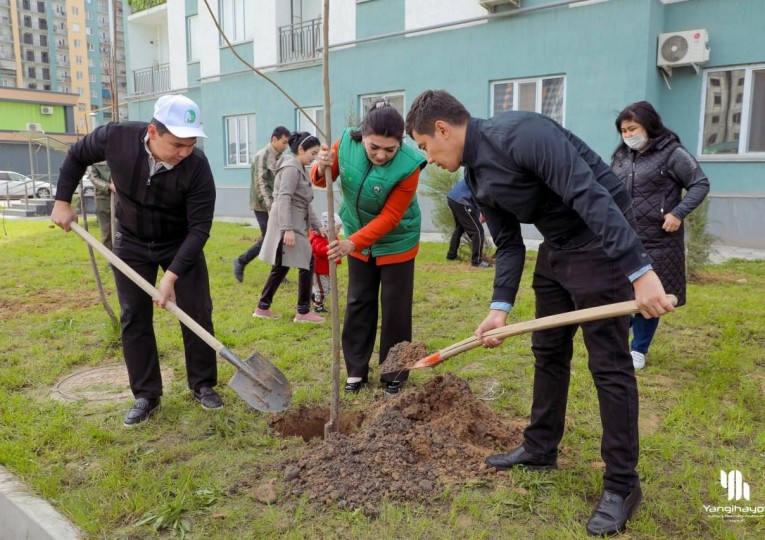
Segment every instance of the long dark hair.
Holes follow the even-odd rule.
[[[621,125],[623,121],[633,121],[641,125],[645,130],[649,139],[657,139],[667,134],[673,134],[680,143],[679,136],[664,125],[659,114],[651,104],[647,101],[640,101],[631,104],[626,107],[620,112],[615,121],[616,130],[620,137],[620,142],[613,153],[612,158],[623,150],[628,149],[621,136]]]
[[[305,150],[307,150],[316,146],[320,145],[319,139],[315,136],[307,132],[296,132],[289,136],[288,143],[293,154],[297,156],[301,147]]]
[[[350,136],[353,141],[360,142],[363,136],[373,134],[378,136],[396,138],[399,142],[403,141],[405,125],[404,120],[400,113],[386,100],[379,100],[374,102],[362,121],[360,128],[351,132]]]

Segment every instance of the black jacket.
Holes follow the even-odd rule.
[[[216,194],[214,181],[209,164],[203,152],[197,148],[186,158],[170,170],[162,169],[150,177],[148,157],[144,144],[148,124],[141,122],[120,122],[100,126],[71,147],[61,167],[55,199],[69,202],[87,166],[106,160],[110,169],[117,194],[115,215],[121,231],[143,242],[179,243],[179,250],[168,269],[180,276],[195,262],[209,237],[213,218]]]
[[[514,303],[523,269],[525,254],[520,223],[534,223],[546,241],[553,249],[576,249],[599,236],[606,252],[619,263],[626,277],[652,262],[631,225],[631,200],[623,184],[593,150],[577,137],[548,117],[534,113],[513,111],[501,114],[489,120],[469,118],[462,161],[466,168],[466,180],[477,201],[484,211],[489,229],[497,248],[493,301]]]
[[[649,141],[647,147],[640,153],[623,146],[615,153],[612,162],[612,169],[623,182],[632,197],[638,234],[646,249],[654,261],[653,266],[667,292],[678,296],[678,306],[686,303],[686,288],[684,234],[684,224],[676,232],[668,233],[662,229],[665,213],[671,213],[681,221],[704,200],[710,188],[709,181],[696,160],[680,143],[673,132]],[[682,189],[687,189],[686,196],[682,196]]]

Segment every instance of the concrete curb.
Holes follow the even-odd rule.
[[[30,494],[25,486],[4,468],[0,465],[0,540],[81,540],[86,536],[59,513],[47,502]]]

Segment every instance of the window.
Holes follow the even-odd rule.
[[[42,79],[45,80],[50,80],[50,69],[48,68],[42,68]]]
[[[253,33],[253,28],[252,7],[254,3],[246,0],[221,0],[221,19],[223,31],[229,40],[233,43],[251,40]]]
[[[562,125],[564,118],[564,107],[565,77],[550,77],[548,78],[524,79],[500,81],[491,84],[491,117],[510,110],[537,112],[549,116]]]
[[[26,27],[31,28],[32,26],[32,20],[31,16],[27,15],[26,14],[23,18],[23,25]]]
[[[34,50],[28,49],[26,51],[26,60],[34,62],[35,60]]]
[[[249,166],[254,154],[253,150],[255,135],[255,114],[236,116],[225,118],[226,138],[226,166]]]
[[[76,71],[76,79],[78,80],[82,80],[83,78],[83,72],[81,71]]]
[[[50,63],[50,59],[49,54],[47,51],[42,51],[41,54],[41,62],[44,63]]]
[[[198,40],[198,15],[187,17],[187,62],[195,62],[199,61],[199,54],[197,42]]]
[[[82,43],[80,39],[75,38],[73,41],[73,46],[76,48],[80,48]]]
[[[43,34],[40,34],[39,38],[39,42],[40,46],[46,47],[48,46],[48,42],[47,35]]]
[[[75,63],[79,65],[81,65],[83,61],[83,57],[80,55],[75,55]]]
[[[26,44],[33,44],[33,35],[30,33],[24,33],[23,36],[23,43]]]
[[[299,109],[296,109],[297,121],[297,131],[310,133],[315,136],[321,137],[317,130],[315,125],[309,120],[310,117],[319,127],[324,132],[325,120],[325,116],[323,107],[314,107],[312,108],[303,108],[308,115],[303,114]]]
[[[700,143],[701,155],[746,155],[759,154],[765,156],[765,64],[721,70],[710,70],[705,72],[703,114],[703,126]]]
[[[47,19],[43,18],[39,18],[38,21],[38,28],[42,30],[48,30]]]
[[[82,112],[86,111],[86,104],[82,103],[77,103],[78,111]]]
[[[398,92],[391,92],[389,93],[373,94],[360,96],[360,106],[361,104],[360,118],[353,123],[357,125],[360,124],[361,118],[363,118],[372,106],[372,104],[381,99],[387,100],[404,118],[406,117],[404,93]]]
[[[44,84],[43,86],[43,90],[48,91],[52,90],[51,89],[51,85],[49,84]]]
[[[76,6],[72,6],[72,15],[78,15],[79,13],[79,8]]]
[[[38,1],[37,4],[37,11],[40,13],[45,13],[45,3],[42,1]]]
[[[36,78],[36,69],[34,66],[30,66],[29,68],[28,66],[28,74],[29,78]]]
[[[80,30],[80,25],[77,23],[73,23],[72,26],[72,31],[77,32],[81,31]]]
[[[31,4],[30,0],[22,0],[22,9],[27,10],[31,10]]]

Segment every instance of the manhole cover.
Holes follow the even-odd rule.
[[[55,384],[51,392],[51,397],[64,401],[116,401],[128,399],[133,397],[129,387],[127,371],[124,364],[112,364],[79,371],[65,376]],[[173,372],[169,369],[161,369],[163,383],[170,383],[173,379]]]

